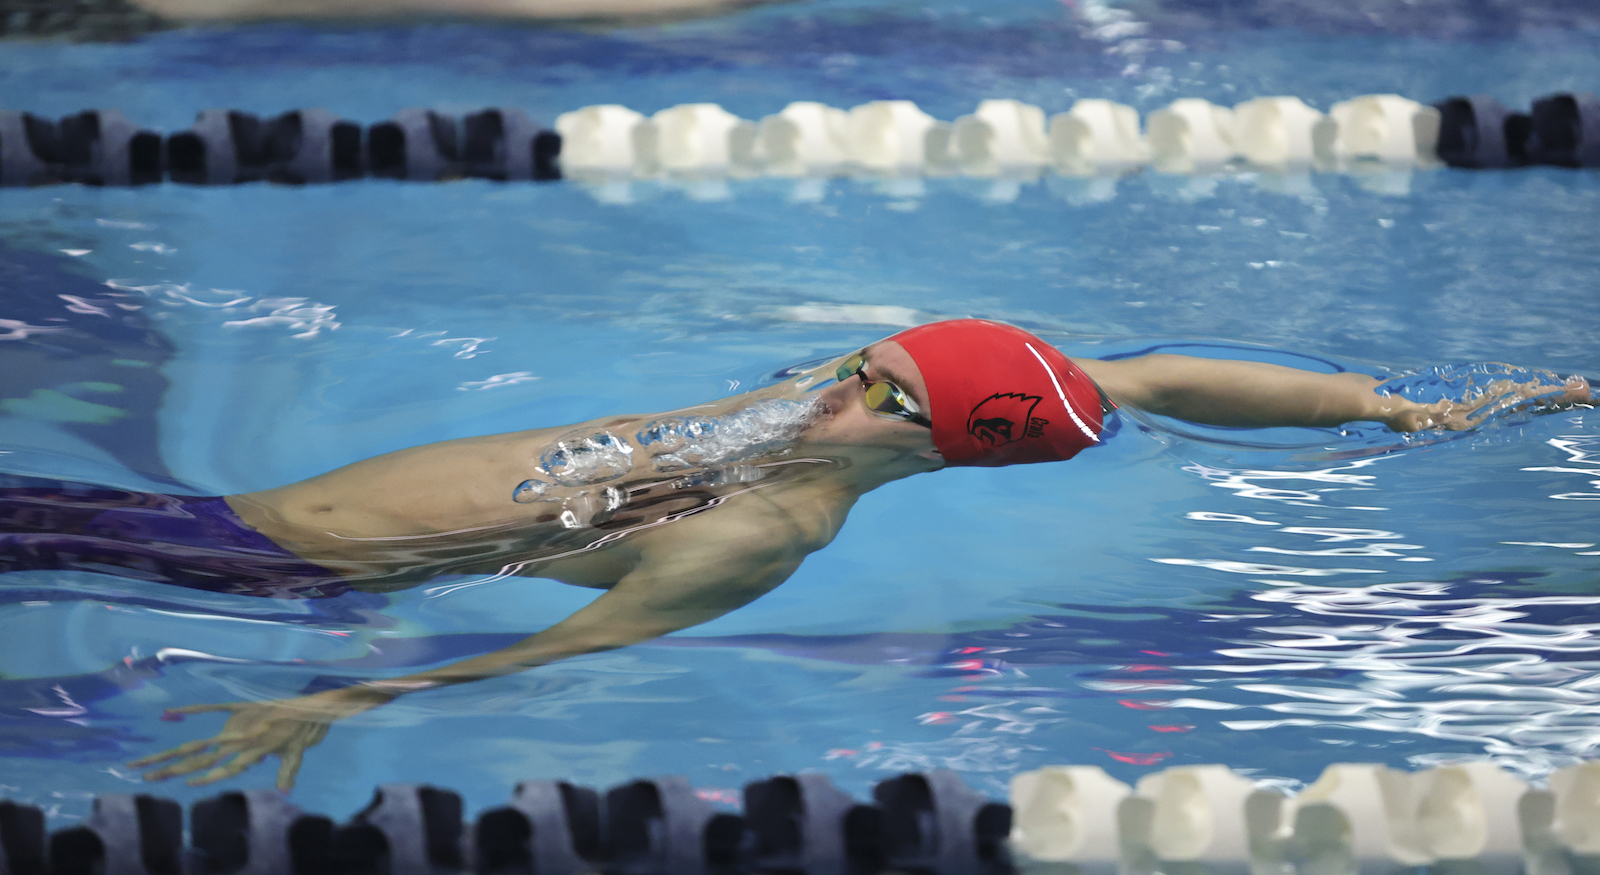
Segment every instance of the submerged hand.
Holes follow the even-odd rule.
[[[187,780],[190,785],[204,785],[237,775],[273,753],[281,758],[276,787],[283,792],[291,789],[306,750],[323,740],[332,722],[388,702],[394,694],[363,687],[352,687],[284,700],[197,705],[174,708],[168,713],[185,714],[224,711],[232,712],[221,732],[211,738],[194,741],[132,762],[134,769],[165,762],[169,763],[144,775],[145,779],[154,781],[208,770]]]
[[[1446,400],[1425,404],[1396,398],[1385,422],[1396,432],[1413,432],[1428,429],[1459,431],[1477,427],[1492,416],[1503,411],[1533,408],[1560,409],[1578,404],[1595,403],[1592,389],[1585,378],[1575,376],[1562,380],[1554,374],[1548,374],[1548,379],[1522,382],[1499,380],[1489,383],[1478,393],[1462,401]]]

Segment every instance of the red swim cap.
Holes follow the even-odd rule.
[[[887,338],[900,344],[916,362],[927,387],[935,446],[950,466],[994,466],[1064,460],[1097,442],[1102,425],[1101,396],[1096,386],[1079,368],[1047,342],[1019,328],[986,320],[961,319],[920,326]]]

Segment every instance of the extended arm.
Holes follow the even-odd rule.
[[[517,672],[577,655],[625,647],[709,621],[751,602],[789,578],[803,557],[775,551],[768,555],[719,558],[715,563],[699,566],[680,555],[668,555],[651,562],[651,557],[596,600],[555,625],[502,650],[434,669],[402,677],[364,683],[363,687],[391,697],[409,691],[466,682]]]
[[[1555,403],[1589,402],[1589,386],[1580,378],[1563,380],[1554,374],[1525,384],[1502,381],[1488,385],[1482,395],[1464,403],[1446,401],[1425,405],[1396,396],[1378,394],[1381,380],[1355,373],[1324,374],[1264,363],[1162,354],[1111,361],[1073,359],[1118,404],[1201,424],[1241,427],[1305,426],[1326,427],[1357,421],[1376,421],[1402,433],[1428,428],[1459,429],[1471,427],[1491,412],[1556,392],[1565,393]]]
[[[289,790],[306,749],[321,741],[331,722],[378,707],[408,692],[509,674],[576,655],[624,647],[711,620],[750,602],[783,582],[797,568],[806,553],[789,547],[771,531],[755,532],[748,518],[743,526],[723,527],[718,536],[687,549],[660,545],[655,552],[643,549],[638,567],[601,596],[566,619],[507,648],[453,664],[402,677],[364,683],[287,700],[192,706],[172,709],[176,714],[226,710],[232,713],[221,733],[132,763],[136,767],[171,761],[146,775],[151,781],[200,772],[190,784],[206,784],[241,772],[273,753],[280,755],[279,789]],[[686,531],[678,537],[694,540]]]

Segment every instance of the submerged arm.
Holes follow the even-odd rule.
[[[1421,404],[1398,396],[1377,394],[1382,381],[1356,373],[1325,374],[1265,363],[1157,354],[1113,361],[1073,359],[1117,403],[1157,414],[1209,425],[1240,427],[1288,426],[1329,427],[1356,421],[1376,421],[1403,433],[1428,428],[1459,429],[1471,427],[1493,412],[1553,393],[1564,393],[1549,404],[1589,402],[1589,386],[1580,377],[1564,381],[1551,372],[1542,379],[1524,383],[1502,381],[1489,385],[1481,396],[1464,401]]]
[[[398,678],[367,682],[364,688],[400,693],[505,675],[574,656],[619,648],[649,640],[715,619],[758,598],[789,578],[804,556],[776,555],[717,558],[717,567],[696,566],[675,555],[645,565],[622,578],[614,587],[566,619],[507,648],[446,666]]]
[[[686,548],[681,544],[695,533],[676,531],[678,547],[643,548],[639,565],[605,593],[564,620],[509,647],[446,666],[396,678],[373,681],[285,700],[190,706],[171,710],[180,714],[225,710],[232,714],[221,732],[212,738],[199,740],[132,763],[136,767],[170,762],[146,775],[151,781],[200,772],[190,783],[205,784],[240,773],[272,753],[280,755],[279,789],[290,789],[306,748],[320,742],[332,722],[385,704],[406,693],[508,674],[573,656],[629,646],[711,620],[746,604],[785,581],[806,555],[770,530],[756,532],[759,521],[746,518],[730,532],[726,520],[711,520],[702,514],[692,520],[702,531],[708,522],[725,524],[711,538]]]

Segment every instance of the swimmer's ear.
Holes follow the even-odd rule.
[[[931,448],[915,454],[921,457],[943,464],[944,459],[941,453],[935,448]]]

